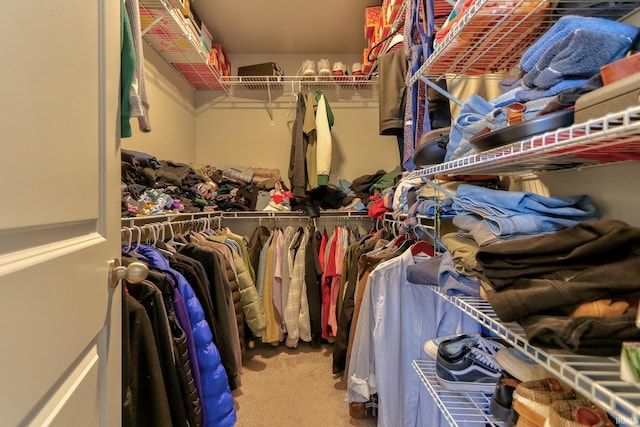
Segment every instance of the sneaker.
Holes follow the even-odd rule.
[[[461,348],[461,354],[452,356],[447,351],[443,351],[443,347],[446,347],[446,343],[442,343],[439,348],[436,364],[436,375],[439,383],[443,389],[454,391],[493,393],[497,382],[501,377],[502,369],[495,360],[493,355],[485,352],[479,348],[463,345]]]
[[[435,338],[430,340],[426,341],[423,348],[426,355],[430,357],[431,359],[436,360],[437,358],[438,348],[441,343],[445,341],[453,340],[462,335],[460,334],[454,334]]]
[[[358,62],[355,63],[354,62],[351,68],[351,75],[356,76],[360,76],[364,75],[362,64]]]
[[[316,74],[316,65],[314,61],[307,59],[308,60],[304,60],[300,68],[299,69],[297,74],[303,76],[315,76]]]
[[[347,68],[346,64],[343,63],[339,61],[333,64],[332,73],[335,76],[344,76],[348,74]]]
[[[479,333],[474,334],[456,334],[439,337],[426,341],[423,348],[426,354],[434,360],[437,360],[438,349],[441,344],[447,342],[447,351],[452,352],[455,348],[459,355],[464,345],[479,347],[490,354],[495,354],[500,350],[507,347],[495,339],[482,337]]]
[[[330,66],[330,63],[328,59],[320,59],[317,64],[318,70],[318,74],[321,76],[329,76],[332,74]]]

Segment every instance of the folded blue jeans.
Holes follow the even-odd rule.
[[[596,206],[591,197],[584,195],[561,197],[548,197],[528,192],[496,190],[473,185],[463,184],[458,187],[454,201],[453,207],[458,214],[472,213],[482,216],[487,222],[491,230],[497,235],[528,234],[550,232],[573,225],[582,221],[598,220],[599,216]]]

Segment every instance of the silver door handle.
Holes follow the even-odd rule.
[[[131,283],[139,283],[146,279],[148,273],[148,269],[147,265],[141,262],[137,261],[130,263],[127,267],[120,265],[120,260],[117,258],[110,262],[109,276],[108,279],[110,288],[116,288],[121,279],[125,279]]]

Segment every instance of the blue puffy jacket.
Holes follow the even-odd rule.
[[[202,398],[205,416],[205,427],[230,427],[236,424],[236,414],[226,372],[222,364],[218,350],[212,340],[213,336],[211,329],[205,319],[203,309],[191,286],[184,276],[171,268],[168,260],[155,248],[141,244],[136,251],[138,256],[150,266],[162,271],[167,271],[177,278],[178,284],[178,290],[184,299],[188,313],[195,345],[199,371],[201,377],[203,394]]]

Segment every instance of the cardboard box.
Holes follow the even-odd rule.
[[[190,0],[180,0],[183,6],[182,5],[181,11],[183,15],[183,16],[188,17],[190,14],[190,9],[191,11],[190,4]]]
[[[379,23],[382,12],[382,6],[373,6],[365,8],[364,25],[364,38],[368,39],[372,38],[375,31],[375,26]]]
[[[382,7],[382,18],[383,26],[387,27],[391,27],[398,16],[402,5],[402,0],[384,0]]]
[[[215,68],[218,73],[223,76],[231,76],[231,64],[223,48],[220,44],[213,44],[211,48],[209,62],[211,66]]]

